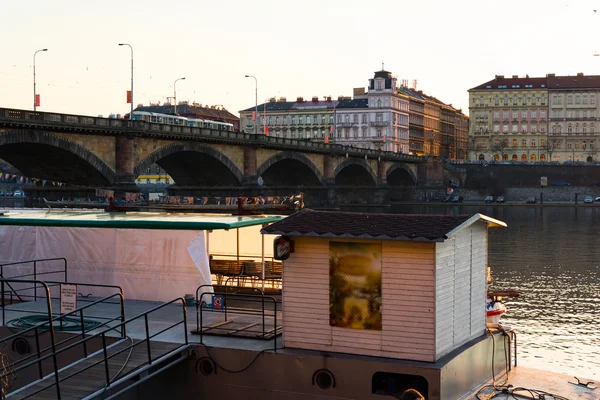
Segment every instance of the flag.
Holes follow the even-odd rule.
[[[267,126],[265,126],[265,135],[267,135],[268,137],[269,131],[269,127]]]
[[[328,144],[329,142],[329,137],[327,134],[325,137],[325,144]]]
[[[387,139],[387,135],[384,134],[383,137],[383,143],[386,143]]]
[[[334,132],[334,128],[333,125],[330,125],[330,131],[329,129],[330,133],[332,133]]]
[[[35,99],[36,108],[37,107],[39,107],[41,103],[40,102],[40,94],[36,94]]]
[[[127,100],[127,104],[133,103],[132,102],[132,94],[131,90],[127,90],[127,94],[126,96]]]
[[[256,121],[256,114],[254,110],[252,113],[252,121]]]

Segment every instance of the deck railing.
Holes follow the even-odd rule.
[[[28,264],[33,264],[33,273],[6,277],[11,279],[24,278],[30,278],[35,281],[37,281],[39,275],[60,274],[64,274],[64,281],[67,281],[68,265],[66,258],[60,257],[58,258],[50,258],[36,259],[0,264],[0,278],[5,278],[4,267],[22,267]],[[38,265],[50,261],[62,261],[62,268],[49,271],[38,272]],[[17,294],[18,301],[23,301],[21,297]],[[37,300],[37,296],[34,291],[34,301]]]
[[[99,332],[91,334],[74,343],[57,350],[54,335],[53,323],[43,323],[30,329],[36,330],[36,336],[45,325],[49,325],[50,332],[52,332],[52,349],[50,353],[42,356],[37,360],[29,362],[11,371],[6,369],[0,376],[4,379],[9,373],[13,373],[51,358],[53,359],[53,368],[54,382],[26,394],[25,398],[33,396],[54,386],[56,390],[56,399],[61,399],[60,383],[94,367],[104,363],[105,391],[109,388],[120,375],[110,378],[109,360],[126,351],[132,351],[137,346],[145,344],[148,360],[128,371],[128,375],[148,365],[152,365],[154,361],[161,360],[164,356],[188,347],[187,320],[185,302],[184,298],[177,298],[151,309],[134,317],[107,328]],[[86,346],[89,341],[101,339],[102,358],[97,361],[64,377],[59,377],[59,370],[56,358],[62,353],[81,346]],[[125,325],[144,318],[145,338],[138,341],[109,355],[106,339],[108,333],[114,330],[126,331]],[[152,356],[150,340],[179,325],[184,325],[184,343],[156,357]],[[153,313],[177,302],[182,302],[182,319],[175,322],[163,329],[150,335],[148,316]],[[59,321],[67,315],[63,315],[52,320]],[[73,313],[79,312],[76,309]]]
[[[232,293],[216,294],[209,291],[200,293],[203,288],[207,288],[213,285],[200,285],[196,291],[196,311],[197,321],[195,333],[200,334],[200,343],[203,344],[204,334],[209,331],[216,332],[224,332],[223,334],[229,336],[241,336],[248,333],[253,334],[255,338],[266,339],[272,337],[273,343],[273,350],[277,352],[277,337],[279,333],[279,329],[277,325],[277,300],[273,297],[262,294],[248,294]],[[260,323],[252,323],[233,330],[225,326],[231,320],[227,319],[232,315],[255,316],[260,318],[261,331],[250,330]],[[210,326],[204,326],[204,312],[217,313],[223,315],[224,320]],[[272,316],[267,314],[269,310],[267,305],[272,305],[273,328],[268,330],[266,326],[266,319]],[[248,307],[241,307],[238,302],[251,303],[250,305],[244,304]],[[253,305],[258,305],[258,308],[252,308]],[[210,301],[207,301],[210,295]]]

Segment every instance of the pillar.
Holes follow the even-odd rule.
[[[328,186],[334,185],[335,183],[334,170],[334,157],[335,156],[326,154],[325,156],[324,154],[324,168],[323,175],[325,180],[324,184]]]
[[[134,169],[135,149],[135,138],[123,136],[117,136],[116,139],[115,154],[116,168],[115,181],[112,189],[115,190],[115,199],[120,199],[124,198],[126,192],[139,192],[140,190],[135,181]]]
[[[378,184],[383,185],[383,184],[387,184],[387,172],[386,165],[385,161],[378,161],[377,166],[377,170]]]
[[[256,149],[255,147],[245,146],[244,149],[244,160],[243,164],[244,170],[244,179],[243,184],[253,186],[258,185],[257,166]]]

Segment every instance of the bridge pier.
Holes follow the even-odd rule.
[[[134,193],[138,193],[142,190],[136,184],[134,171],[135,151],[135,138],[124,136],[117,136],[115,146],[115,163],[116,167],[115,180],[110,189],[115,191],[115,200],[124,200],[127,192]]]

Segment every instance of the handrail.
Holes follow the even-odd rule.
[[[46,303],[48,314],[49,326],[49,330],[51,339],[51,343],[53,358],[52,356],[53,362],[54,370],[58,372],[58,367],[56,355],[56,344],[54,328],[52,321],[52,309],[50,297],[50,291],[49,287],[45,283],[41,281],[29,280],[23,280],[0,278],[1,294],[1,302],[3,313],[2,317],[5,322],[5,316],[4,311],[5,307],[4,300],[4,284],[13,281],[23,283],[34,283],[39,284],[45,288],[46,294]],[[58,373],[55,373],[55,379],[58,386]],[[2,374],[3,379],[7,372],[5,370]],[[39,344],[37,339],[36,344],[39,350]],[[60,400],[60,393],[61,392],[57,391],[58,396]],[[41,372],[41,363],[39,366]],[[4,379],[1,380],[3,383]]]
[[[35,332],[37,348],[36,353],[24,358],[22,358],[10,364],[11,366],[10,370],[15,372],[38,363],[41,379],[42,369],[41,362],[46,358],[41,358],[41,354],[49,350],[51,347],[66,343],[79,336],[79,334],[68,338],[43,349],[39,349],[39,341],[37,340],[40,330],[45,328],[48,324],[54,326],[54,322],[61,321],[71,315],[78,313],[82,327],[81,336],[85,339],[85,327],[83,323],[84,317],[82,312],[86,309],[118,296],[120,300],[120,315],[91,329],[97,329],[101,326],[107,325],[117,319],[121,319],[121,323],[125,321],[124,302],[124,297],[122,293],[115,293],[91,303],[65,314],[52,318],[52,320],[47,322],[42,322],[34,326],[18,332],[0,340],[0,344],[5,343],[14,338],[20,337],[32,331]],[[38,355],[38,360],[30,362],[20,367],[15,368],[13,367],[35,355]],[[126,338],[126,331],[124,326],[121,326],[121,338]],[[88,355],[87,344],[83,342],[83,347],[85,358]],[[111,330],[117,329],[112,326]]]
[[[170,301],[157,306],[128,320],[122,322],[113,327],[111,327],[84,338],[77,342],[64,347],[58,350],[53,346],[52,353],[42,357],[38,361],[40,362],[52,357],[56,360],[56,355],[76,347],[88,341],[98,338],[102,338],[102,348],[104,356],[102,360],[94,363],[65,377],[59,378],[58,368],[55,362],[54,368],[55,382],[29,394],[28,397],[32,396],[55,385],[57,392],[57,399],[61,400],[60,387],[61,382],[104,362],[106,374],[106,387],[110,386],[111,380],[109,375],[108,360],[142,343],[147,343],[148,355],[148,364],[153,364],[152,355],[149,340],[180,324],[184,324],[185,343],[177,347],[176,350],[185,347],[189,344],[187,332],[187,319],[185,301],[181,296]],[[138,342],[131,345],[109,356],[107,355],[106,334],[109,332],[143,317],[145,324],[146,337]],[[183,319],[174,323],[168,327],[152,335],[149,334],[148,317],[149,314],[179,301],[182,302]],[[35,364],[31,362],[11,371],[13,373]],[[0,376],[5,377],[9,372],[4,370]],[[130,373],[141,367],[145,363],[130,371]]]
[[[40,262],[51,261],[55,261],[62,260],[64,263],[64,270],[48,271],[38,275],[43,275],[53,273],[59,273],[64,272],[64,278],[67,282],[67,274],[68,264],[66,258],[62,257],[57,258],[53,258],[35,259],[8,263],[0,264],[0,278],[4,278],[4,267],[7,266],[21,265],[26,264],[33,263],[33,274],[28,274],[9,277],[13,279],[16,278],[20,278],[29,277],[33,276],[33,280],[37,280],[37,263]],[[19,295],[17,295],[20,301],[23,301]],[[35,300],[37,300],[37,296],[34,296]],[[33,293],[36,294],[36,292]]]
[[[228,310],[227,301],[227,297],[240,298],[255,302],[262,302],[262,312],[243,311],[243,314],[252,315],[262,315],[262,336],[265,337],[265,300],[273,302],[273,346],[274,352],[277,352],[277,302],[273,297],[261,295],[231,294],[223,294],[224,302],[222,309],[218,310],[212,309],[212,312],[224,313],[225,322],[227,319],[227,314]],[[197,328],[196,332],[200,334],[200,343],[203,344],[203,337],[204,333],[203,324],[203,311],[205,307],[202,306],[202,298],[206,295],[216,295],[210,292],[205,292],[201,294],[196,306],[197,322]],[[197,293],[200,288],[207,285],[202,285],[197,289]],[[242,313],[241,311],[237,310],[236,313]]]

